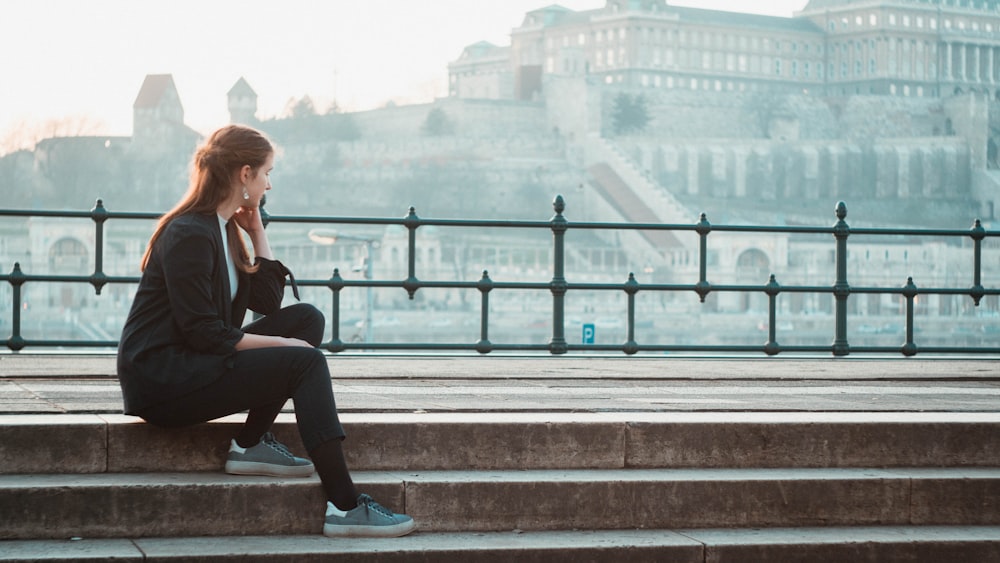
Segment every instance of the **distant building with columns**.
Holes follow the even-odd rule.
[[[779,91],[833,96],[872,95],[939,97],[973,91],[1000,99],[1000,0],[810,0],[804,9],[789,18],[671,6],[664,0],[607,0],[603,8],[578,12],[555,4],[528,12],[520,26],[513,29],[509,48],[480,43],[469,46],[449,67],[450,96],[464,98],[532,100],[541,96],[544,79],[551,76],[584,75],[608,85],[703,91]]]

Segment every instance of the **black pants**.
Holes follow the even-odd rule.
[[[273,347],[240,351],[236,353],[233,367],[211,384],[190,394],[152,407],[139,414],[150,423],[167,427],[181,427],[204,422],[239,412],[249,411],[241,436],[253,435],[258,437],[268,430],[289,398],[293,400],[298,429],[305,448],[310,452],[325,442],[346,437],[335,404],[326,357],[318,348]],[[242,328],[245,333],[298,338],[317,346],[322,342],[325,320],[321,312],[310,304],[300,303],[282,309]]]

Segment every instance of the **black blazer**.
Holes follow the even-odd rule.
[[[218,215],[184,214],[172,220],[157,239],[141,279],[120,339],[117,361],[117,371],[124,398],[124,413],[139,414],[146,407],[187,394],[211,383],[233,365],[236,342],[242,338],[241,324],[248,309],[267,315],[279,309],[283,298],[285,277],[291,273],[278,261],[256,258],[259,269],[253,274],[239,273],[238,294],[231,300],[227,265]]]

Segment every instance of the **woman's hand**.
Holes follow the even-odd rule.
[[[313,348],[313,346],[306,341],[296,338],[255,334],[251,333],[244,333],[243,337],[236,343],[235,347],[237,351],[261,348],[278,347],[302,347]]]
[[[232,218],[238,226],[251,235],[256,233],[263,232],[264,228],[262,221],[261,215],[258,208],[254,207],[241,206],[235,212]]]
[[[254,251],[254,255],[263,258],[274,260],[274,257],[269,245],[259,208],[243,206],[237,209],[231,219],[249,235]]]

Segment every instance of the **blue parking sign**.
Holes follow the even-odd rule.
[[[591,323],[587,323],[582,325],[582,344],[594,344],[595,334],[595,325]]]

